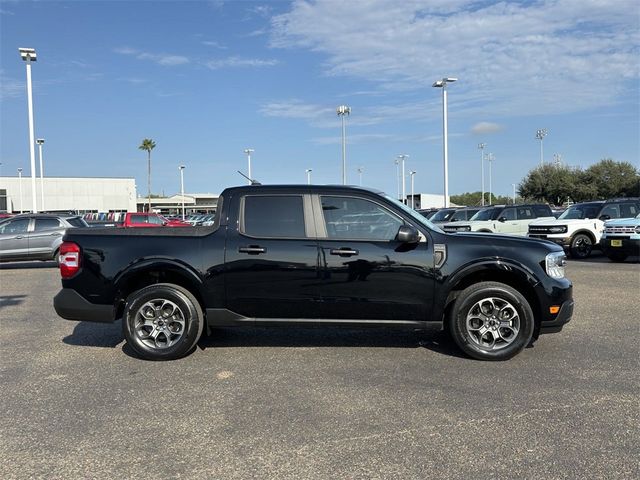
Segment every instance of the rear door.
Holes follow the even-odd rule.
[[[230,212],[237,214],[236,218],[229,218],[226,243],[225,272],[226,295],[228,308],[234,312],[249,318],[257,317],[279,319],[318,318],[318,311],[314,306],[318,299],[317,288],[318,280],[318,252],[310,195],[290,193],[261,193],[235,196],[231,199]]]
[[[45,258],[43,257],[53,258],[54,251],[57,246],[61,237],[64,233],[65,229],[58,218],[44,217],[36,217],[33,229],[28,235],[29,239],[29,256],[32,257]]]

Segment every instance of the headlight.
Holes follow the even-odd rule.
[[[636,226],[634,230],[636,234],[640,234],[640,225]]]
[[[471,227],[469,226],[463,226],[458,228],[458,231],[466,232],[470,232],[471,231]]]
[[[550,277],[555,278],[564,278],[565,276],[566,255],[562,252],[554,252],[548,254],[545,259],[546,268],[546,272]]]
[[[555,226],[549,228],[550,233],[566,233],[567,231],[567,226]]]

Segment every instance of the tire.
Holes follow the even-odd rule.
[[[59,265],[59,249],[60,248],[56,249],[53,255],[52,260],[56,262],[57,265]]]
[[[510,359],[519,353],[530,343],[534,330],[534,320],[533,313],[529,304],[522,294],[510,286],[495,282],[482,282],[470,286],[461,292],[454,303],[449,320],[449,331],[455,342],[463,352],[475,359],[496,361]],[[503,321],[498,317],[504,315]]]
[[[607,254],[607,257],[613,262],[624,262],[625,259],[626,261],[627,255],[619,252],[615,253],[616,252]]]
[[[593,248],[593,241],[589,235],[582,233],[577,233],[571,240],[570,245],[569,252],[572,258],[579,259],[584,259],[590,256],[591,252]]]
[[[172,284],[155,284],[132,293],[127,299],[123,314],[123,332],[129,346],[142,358],[150,360],[171,360],[183,357],[192,351],[200,337],[204,326],[204,316],[199,303],[193,295],[186,289],[180,286]]]

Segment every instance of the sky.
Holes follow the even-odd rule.
[[[552,162],[556,153],[564,164],[585,168],[606,157],[640,166],[640,4],[635,0],[551,0],[498,2],[478,0],[228,1],[0,1],[0,175],[16,176],[18,167],[30,174],[25,62],[20,59],[18,47],[35,47],[38,57],[32,69],[36,137],[44,138],[44,176],[135,177],[139,196],[146,194],[147,157],[138,147],[144,138],[152,138],[157,145],[152,154],[152,192],[170,195],[180,192],[179,165],[183,164],[186,193],[220,193],[225,187],[247,183],[236,171],[247,172],[246,148],[252,148],[252,177],[263,183],[306,183],[308,168],[314,184],[337,184],[342,182],[341,118],[335,112],[340,104],[352,108],[346,120],[347,184],[359,184],[361,167],[363,185],[398,194],[397,155],[406,153],[406,175],[415,170],[415,193],[443,193],[442,90],[431,85],[445,76],[459,79],[448,86],[449,194],[481,190],[481,153],[477,144],[486,143],[484,153],[492,153],[491,180],[493,192],[507,196],[530,170],[540,164],[540,141],[535,138],[537,129],[548,129],[542,143],[544,162]],[[489,187],[489,164],[485,161],[486,191]]]

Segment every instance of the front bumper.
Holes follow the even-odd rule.
[[[636,256],[640,255],[640,239],[619,238],[613,237],[609,237],[605,238],[602,238],[600,242],[600,247],[606,255],[620,253],[630,256]],[[611,245],[613,241],[615,245],[619,243],[618,246]]]
[[[57,314],[61,317],[68,320],[96,322],[103,323],[111,323],[115,321],[114,307],[111,305],[94,304],[88,301],[73,289],[63,288],[53,299],[54,308]]]
[[[561,331],[565,324],[571,320],[574,308],[574,302],[572,299],[564,302],[561,306],[559,311],[553,319],[541,322],[540,330],[539,334],[555,333]]]
[[[528,236],[530,238],[535,238],[547,240],[559,245],[565,248],[569,247],[571,243],[571,237],[564,234],[537,234],[529,233]]]

